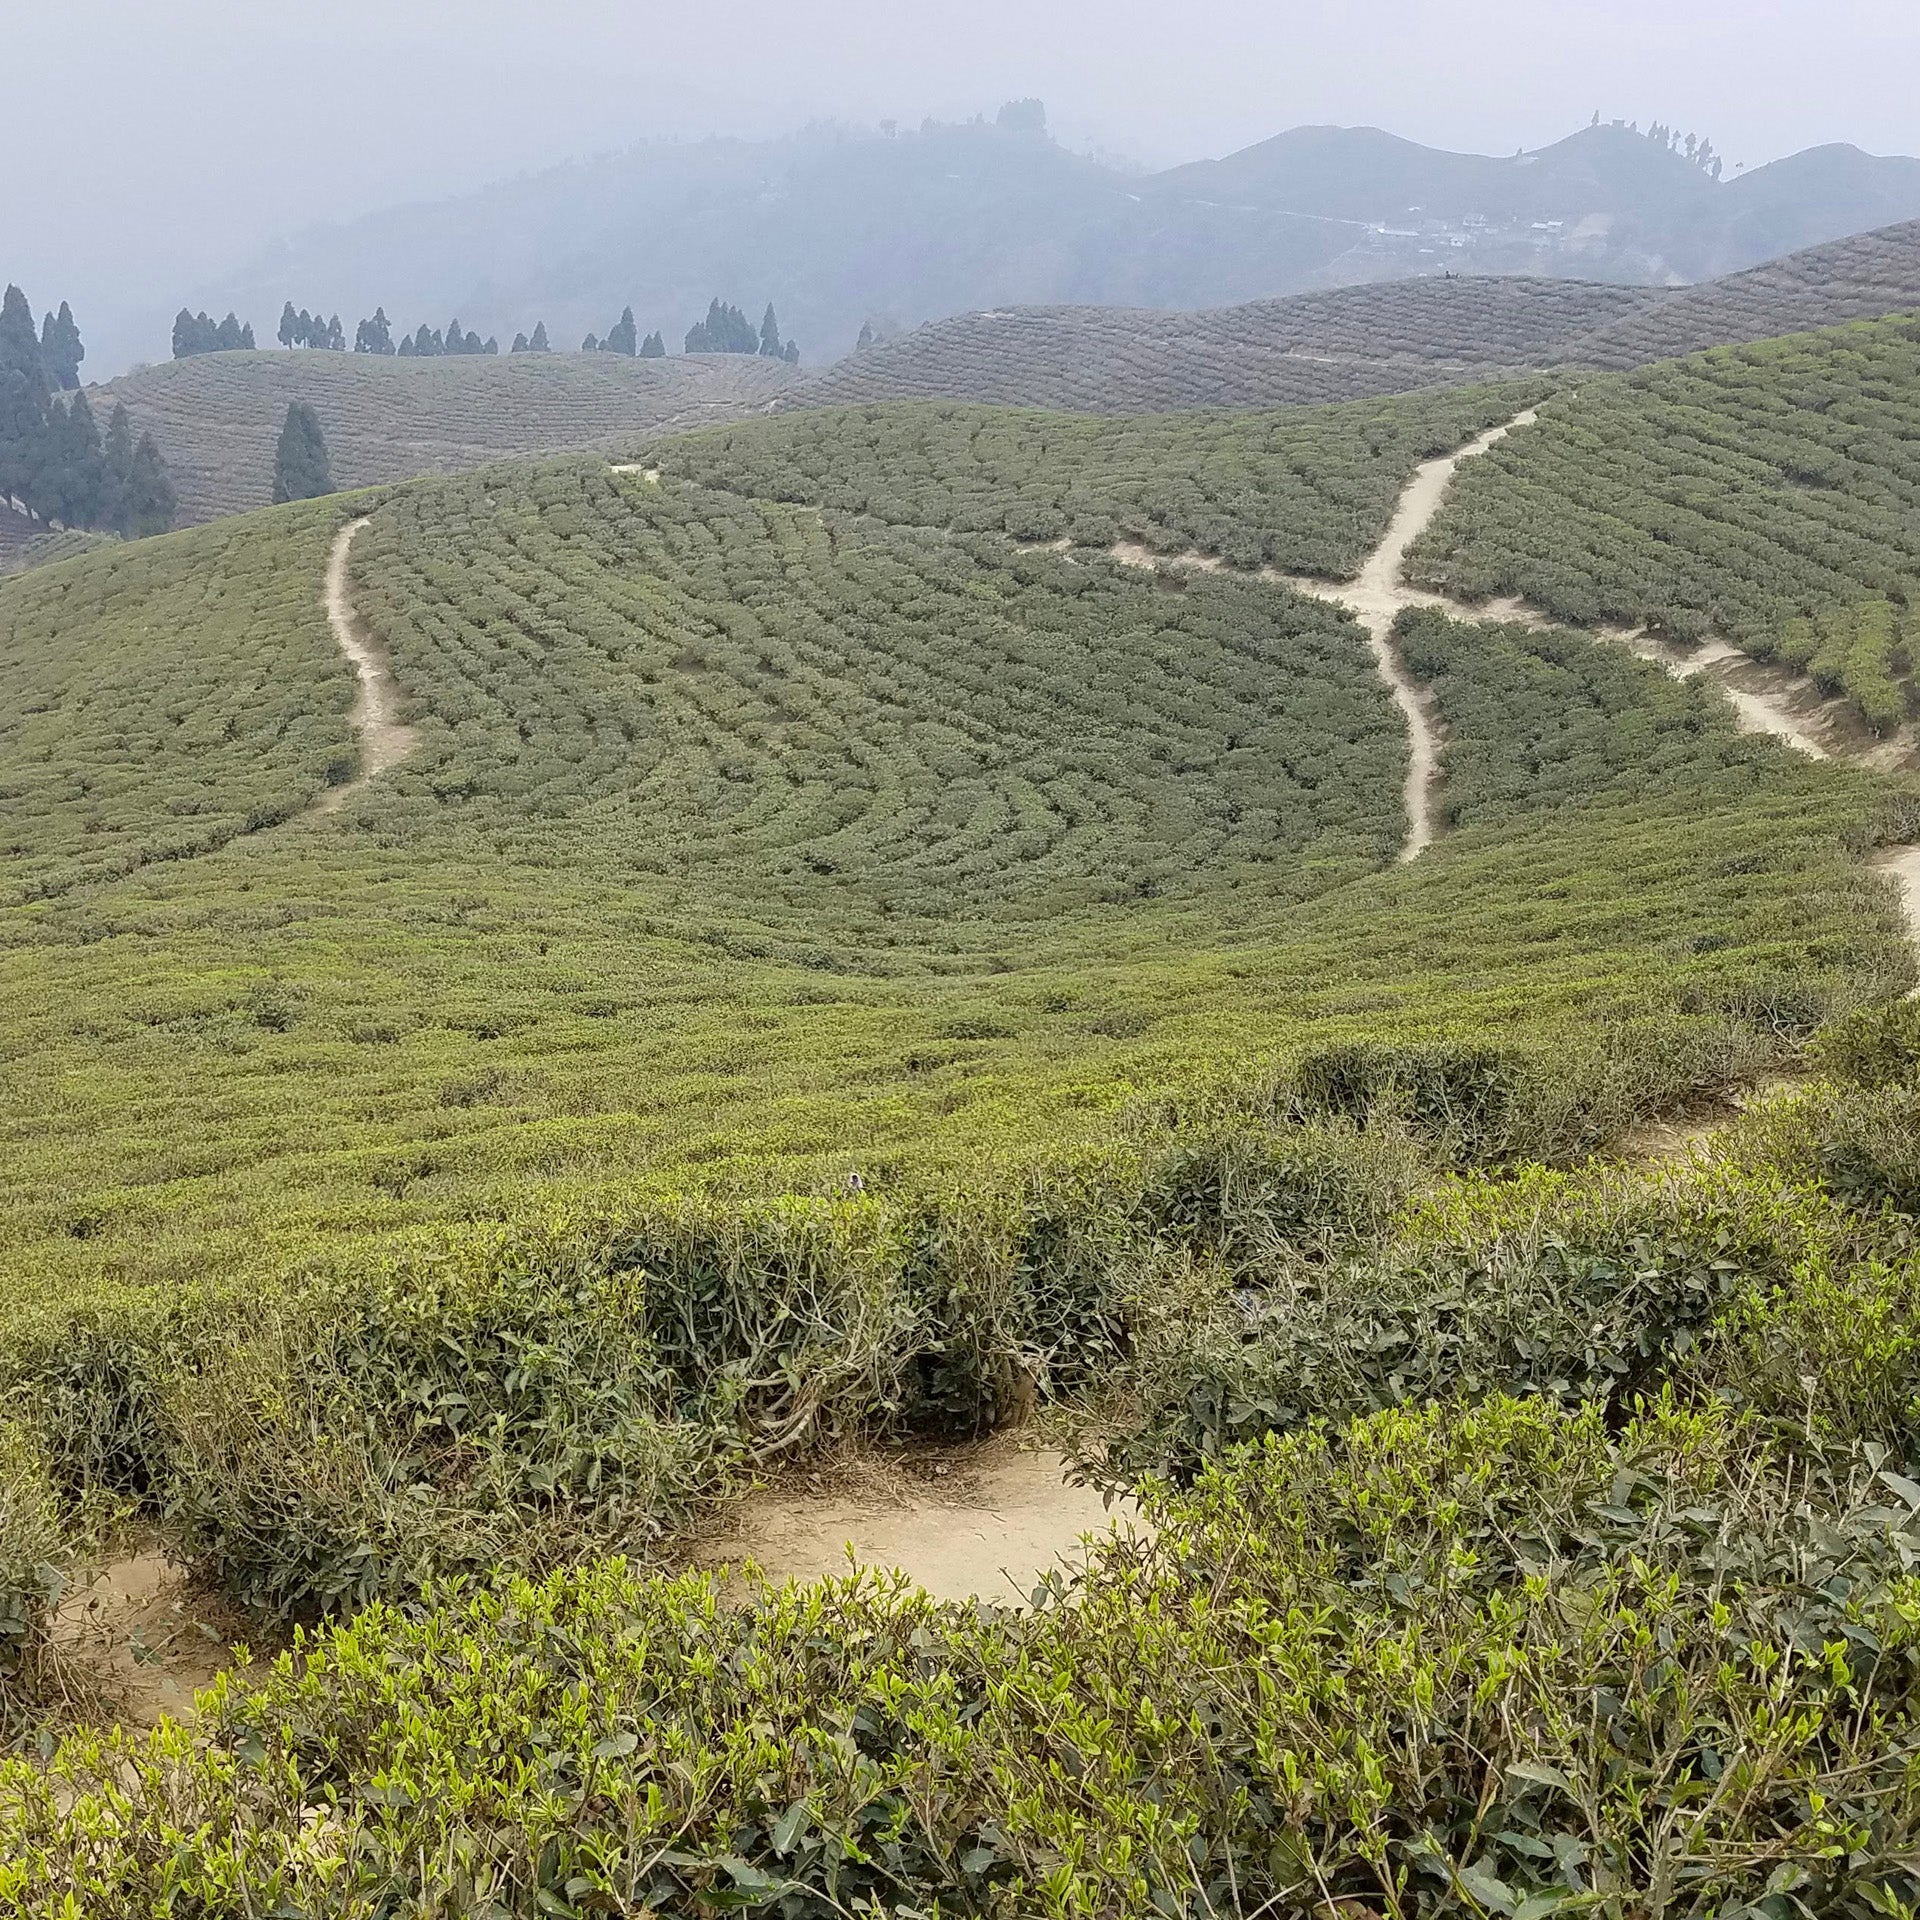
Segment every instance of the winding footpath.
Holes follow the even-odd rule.
[[[336,643],[357,672],[358,688],[349,721],[359,740],[360,770],[349,783],[327,790],[316,810],[329,814],[337,811],[381,774],[405,759],[418,746],[418,731],[400,720],[401,693],[385,653],[352,606],[348,573],[352,543],[369,521],[363,517],[342,528],[332,545],[325,580],[325,606]]]
[[[1538,417],[1529,409],[1453,453],[1421,464],[1403,492],[1386,533],[1352,582],[1338,583],[1261,568],[1259,576],[1352,611],[1368,635],[1378,673],[1406,720],[1410,742],[1405,804],[1409,828],[1400,858],[1412,861],[1432,843],[1441,727],[1431,694],[1407,673],[1391,633],[1398,614],[1409,607],[1439,610],[1465,622],[1517,624],[1541,632],[1565,625],[1514,599],[1472,604],[1407,584],[1402,576],[1407,553],[1440,513],[1457,468]],[[1711,637],[1687,651],[1637,629],[1602,627],[1575,630],[1623,646],[1682,681],[1705,676],[1728,698],[1742,731],[1772,736],[1813,759],[1831,758],[1845,730],[1844,700],[1822,700],[1794,676],[1761,665],[1721,638]],[[1129,566],[1227,572],[1218,557],[1194,553],[1167,555],[1124,541],[1108,549],[1112,558]],[[1893,765],[1906,746],[1899,742],[1846,751],[1867,764]],[[1920,942],[1920,878],[1920,873],[1906,882],[1909,919]]]

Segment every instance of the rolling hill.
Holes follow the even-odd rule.
[[[1564,342],[1640,312],[1660,297],[1652,291],[1573,281],[1434,277],[1347,288],[1230,308],[1184,313],[1097,307],[1020,308],[962,315],[870,347],[826,370],[781,405],[832,405],[900,399],[939,399],[1120,414],[1194,408],[1311,405],[1468,381],[1483,369],[1549,362]]]
[[[398,323],[455,313],[503,339],[543,318],[558,342],[603,332],[625,305],[675,343],[716,293],[757,310],[770,299],[814,366],[848,352],[865,321],[904,327],[971,310],[1059,304],[1201,308],[1424,273],[1514,274],[1664,284],[1746,268],[1778,253],[1920,214],[1920,162],[1822,148],[1721,184],[1676,152],[1621,127],[1594,126],[1534,153],[1502,158],[1442,153],[1370,128],[1299,128],[1238,154],[1149,176],[1125,172],[1067,152],[1017,114],[1007,125],[928,125],[909,133],[820,128],[776,141],[652,145],[306,234],[191,296],[190,304],[270,317],[290,294],[354,316],[382,304]]]
[[[1628,367],[1718,344],[1757,339],[1920,308],[1920,222],[1909,222],[1813,248],[1748,272],[1682,290],[1636,289],[1560,280],[1421,278],[1189,314],[1067,307],[1004,310],[939,321],[850,357],[780,403],[784,406],[936,398],[1120,414],[1160,409],[1313,404],[1493,376],[1503,369],[1560,364]]]
[[[306,400],[320,417],[337,485],[350,488],[472,467],[513,455],[606,445],[644,432],[670,430],[741,417],[794,388],[800,376],[781,362],[742,355],[678,356],[663,361],[576,354],[412,358],[266,351],[201,355],[141,369],[92,392],[97,411],[125,402],[136,434],[152,431],[176,481],[185,525],[263,505],[270,498],[276,442],[289,404]]]

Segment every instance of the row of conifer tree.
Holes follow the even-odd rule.
[[[741,308],[714,298],[705,317],[686,333],[684,347],[688,354],[723,353],[753,354],[799,364],[798,344],[782,338],[775,310],[770,302],[757,330]],[[358,324],[352,347],[355,353],[408,357],[500,353],[498,341],[464,329],[457,316],[444,331],[424,324],[396,339],[383,307]],[[173,343],[175,359],[208,352],[251,349],[256,345],[252,326],[231,313],[221,322],[183,309],[175,321]],[[284,306],[276,336],[283,347],[345,352],[347,343],[341,318],[294,307],[290,300]],[[580,350],[646,358],[665,358],[667,349],[662,330],[641,336],[630,305],[604,336],[587,335]],[[510,353],[545,353],[553,351],[544,320],[529,334],[516,333]]]
[[[42,521],[136,537],[167,531],[174,523],[178,501],[164,462],[150,433],[135,439],[125,405],[117,404],[103,435],[78,377],[85,350],[69,306],[65,302],[36,329],[30,304],[20,287],[9,285],[0,304],[0,495]]]

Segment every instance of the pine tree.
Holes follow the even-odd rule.
[[[524,354],[530,351],[529,340],[523,331],[516,334],[509,350],[512,355]]]
[[[397,350],[397,357],[415,357],[416,349],[413,336],[403,336]]]
[[[239,344],[240,348],[250,352],[256,350],[256,345],[254,331],[250,322],[241,326]]]
[[[329,321],[326,342],[329,351],[345,351],[345,339],[341,319],[336,313]]]
[[[33,513],[47,513],[42,479],[50,463],[51,390],[30,305],[20,287],[9,285],[0,304],[0,494],[21,499]]]
[[[100,434],[83,390],[75,393],[67,404],[52,409],[47,440],[47,469],[42,481],[47,512],[72,528],[100,525],[105,504],[106,474]]]
[[[864,351],[873,345],[875,336],[871,323],[863,323],[856,345],[856,352]]]
[[[131,505],[134,456],[135,452],[130,420],[125,403],[116,403],[104,440],[103,459],[105,479],[101,524],[126,537],[131,535]]]
[[[301,330],[302,323],[290,300],[285,303],[277,334],[280,344],[286,349],[291,350]]]
[[[760,329],[758,351],[762,357],[783,358],[783,347],[774,306],[769,302]]]
[[[253,348],[253,338],[250,326],[243,328],[232,311],[212,331],[212,350],[233,351]]]
[[[596,336],[590,333],[582,341],[581,353],[594,353],[600,351],[600,343]]]
[[[548,334],[543,321],[537,323],[529,344],[529,350],[538,353],[546,353],[551,351]]]
[[[657,330],[648,335],[640,346],[640,357],[652,359],[665,357],[666,351],[663,334]]]
[[[142,434],[133,456],[127,503],[127,530],[131,537],[142,538],[171,531],[177,515],[177,496],[169,474],[152,435]]]
[[[327,449],[318,416],[310,403],[294,402],[289,408],[277,448],[271,500],[275,505],[320,497],[334,491]]]
[[[378,308],[374,317],[360,322],[357,330],[354,349],[356,353],[391,355],[395,352],[389,322],[383,308]]]
[[[628,306],[624,309],[620,319],[604,338],[603,350],[631,357],[636,354],[638,344],[635,318],[632,307]]]
[[[796,341],[788,340],[780,356],[785,363],[795,366],[800,365],[800,351]]]
[[[52,384],[61,390],[76,391],[80,388],[79,367],[85,356],[85,350],[69,304],[63,300],[57,314],[49,313],[44,317],[41,341],[43,361]]]

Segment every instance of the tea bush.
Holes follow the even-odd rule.
[[[887,523],[1006,534],[1016,540],[1104,547],[1125,539],[1168,554],[1200,549],[1241,566],[1336,578],[1350,577],[1382,535],[1408,476],[1420,461],[1452,451],[1536,401],[1550,388],[1539,378],[1316,409],[1108,419],[951,405],[907,404],[814,412],[677,437],[652,451],[662,471],[716,489],[870,515]]]
[[[1904,709],[1910,615],[1920,583],[1920,537],[1914,533],[1920,474],[1912,453],[1920,388],[1920,322],[1888,318],[1741,347],[1589,381],[1543,405],[1538,426],[1509,438],[1462,472],[1444,510],[1409,556],[1413,575],[1470,600],[1515,593],[1562,620],[1645,624],[1688,641],[1710,627],[1761,660],[1779,655],[1854,695],[1877,728],[1895,725]]]
[[[1220,1915],[1325,1913],[1331,1903],[1420,1916],[1551,1911],[1887,1914],[1919,1898],[1913,1773],[1916,1487],[1877,1472],[1872,1449],[1783,1461],[1760,1426],[1727,1413],[1657,1409],[1611,1438],[1598,1416],[1497,1400],[1467,1413],[1391,1413],[1270,1443],[1151,1505],[1156,1533],[1107,1545],[1031,1614],[947,1606],[869,1576],[722,1604],[711,1576],[649,1581],[607,1565],[405,1610],[381,1606],[299,1648],[259,1687],[220,1682],[196,1731],[69,1742],[50,1762],[0,1767],[0,1911],[543,1912],[742,1910],[794,1915],[897,1912]]]

